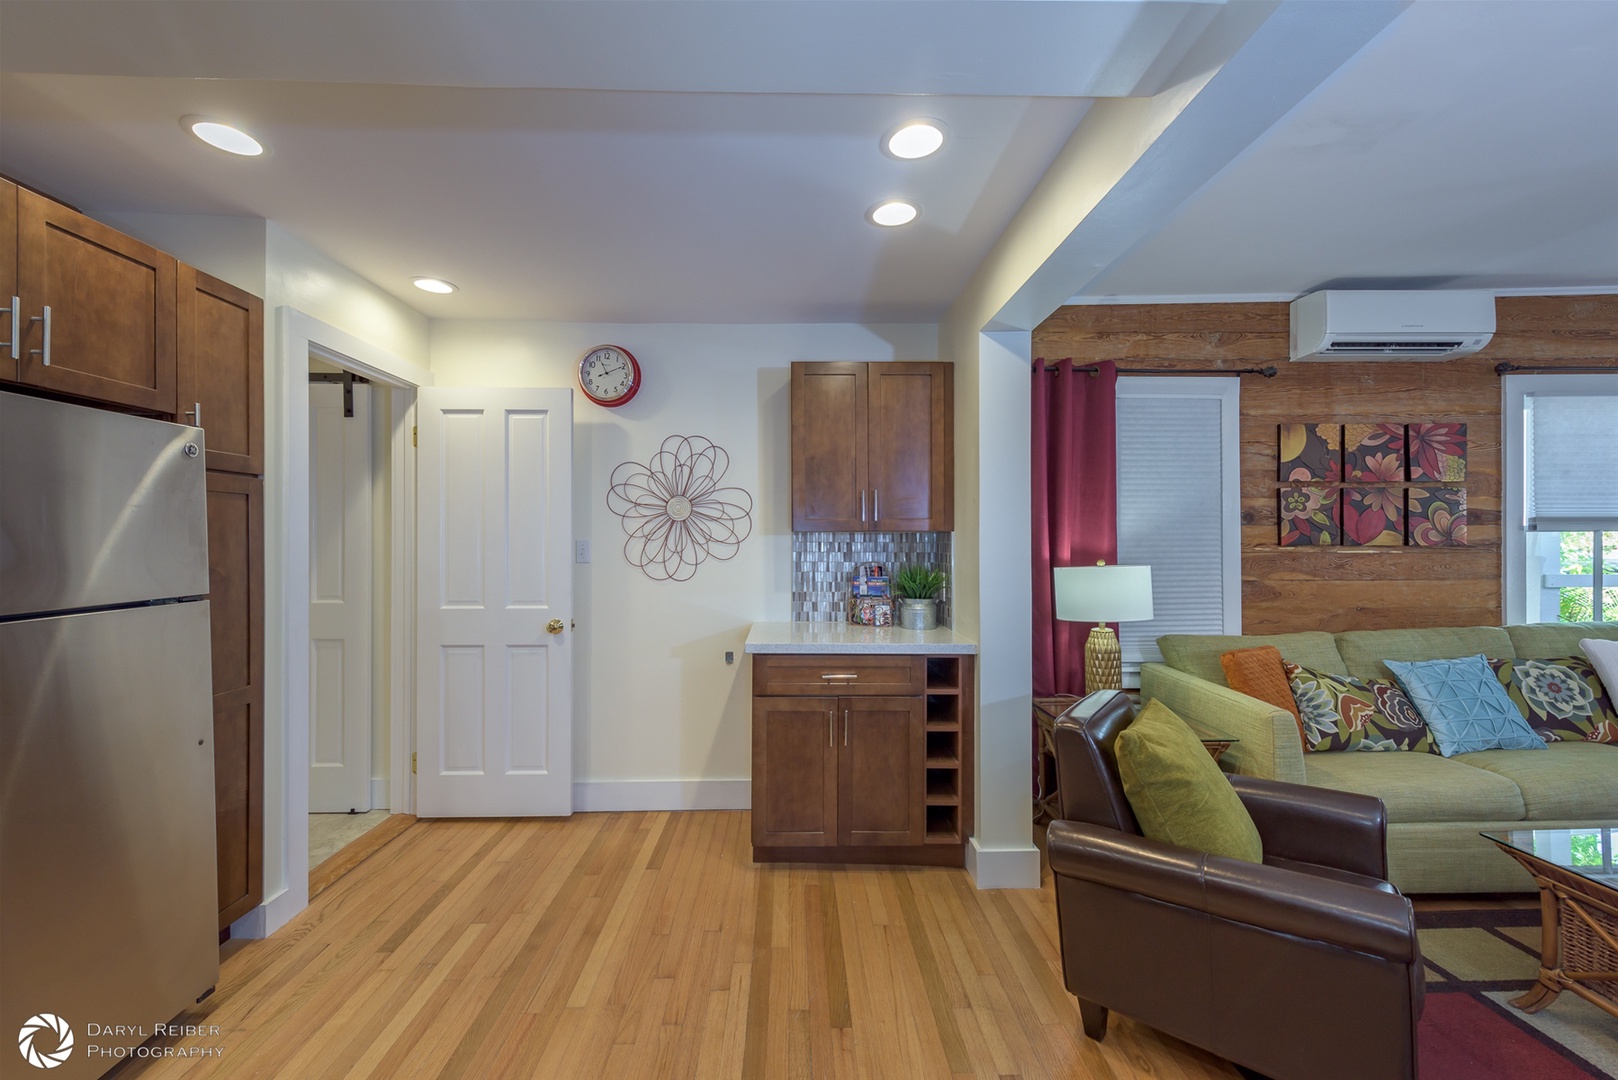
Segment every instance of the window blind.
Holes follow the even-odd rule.
[[[1239,633],[1239,549],[1236,378],[1120,378],[1117,405],[1118,521],[1119,562],[1152,567],[1154,619],[1120,624],[1120,644],[1125,665],[1134,671],[1142,661],[1162,659],[1155,640],[1165,633]]]
[[[1530,531],[1560,532],[1618,529],[1618,384],[1608,393],[1574,395],[1549,391],[1524,395],[1525,433],[1526,528]]]

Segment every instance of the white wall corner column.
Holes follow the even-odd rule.
[[[1040,855],[1033,842],[1030,779],[1032,772],[1031,700],[1032,696],[1031,464],[1029,436],[1031,332],[1021,330],[980,333],[978,373],[979,423],[978,485],[980,651],[977,672],[979,703],[977,731],[976,828],[967,852],[967,867],[979,888],[1038,888],[1040,880]]]

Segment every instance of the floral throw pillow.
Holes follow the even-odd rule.
[[[1430,753],[1439,753],[1428,727],[1404,691],[1393,680],[1362,680],[1346,675],[1320,672],[1287,662],[1285,668],[1299,712],[1305,752],[1405,750]]]
[[[1591,664],[1584,657],[1562,657],[1542,660],[1518,659],[1488,660],[1489,664],[1518,709],[1534,730],[1547,741],[1584,741],[1618,743],[1618,713],[1608,690]]]

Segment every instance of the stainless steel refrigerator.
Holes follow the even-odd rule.
[[[213,988],[218,974],[217,909],[207,534],[202,433],[199,429],[0,391],[0,1044],[18,1032],[19,1051],[0,1045],[0,1076],[37,1076],[45,1065],[55,1078],[95,1077]]]

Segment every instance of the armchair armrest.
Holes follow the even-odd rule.
[[[1366,795],[1245,776],[1231,776],[1231,782],[1258,829],[1266,855],[1331,867],[1383,880],[1387,880],[1386,811],[1381,799]]]
[[[1305,780],[1304,758],[1296,721],[1289,712],[1207,680],[1180,671],[1162,663],[1150,662],[1141,665],[1141,699],[1159,699],[1201,735],[1226,736],[1239,740],[1225,754],[1222,761],[1230,764],[1238,773],[1302,784]]]
[[[1398,963],[1412,963],[1420,956],[1410,903],[1401,895],[1289,870],[1210,855],[1111,830],[1070,821],[1056,821],[1049,827],[1048,847],[1052,873],[1146,896],[1231,922],[1314,941]]]

